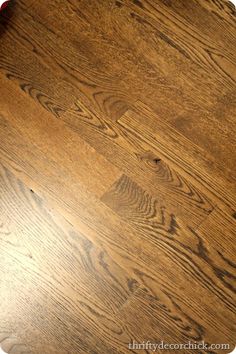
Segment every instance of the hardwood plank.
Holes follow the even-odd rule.
[[[14,344],[20,351],[22,344],[29,352],[40,353],[59,353],[78,352],[88,353],[96,347],[99,352],[105,352],[118,353],[112,344],[107,342],[109,336],[118,336],[120,342],[123,335],[123,331],[113,316],[128,298],[137,284],[133,284],[127,273],[101,248],[96,246],[35,194],[1,164],[0,181],[0,213],[1,217],[0,240],[1,255],[0,330],[4,346],[8,351]],[[98,338],[103,335],[103,339]]]
[[[129,25],[127,40],[135,41],[134,25],[130,20],[130,14],[137,20],[140,27],[138,35],[140,39],[140,34],[145,38],[151,26],[163,31],[158,35],[168,45],[163,47],[162,55],[165,59],[164,63],[159,61],[160,56],[155,53],[149,40],[143,50],[147,50],[152,53],[150,59],[144,58],[146,65],[142,86],[147,80],[148,86],[142,96],[144,100],[147,92],[159,93],[158,107],[164,108],[167,94],[171,109],[160,111],[160,115],[163,120],[170,122],[181,132],[193,141],[212,153],[222,163],[234,169],[235,163],[231,158],[235,141],[234,137],[236,129],[234,119],[236,112],[235,89],[235,82],[224,91],[221,83],[217,82],[216,78],[211,77],[213,67],[217,75],[224,75],[226,80],[236,74],[236,58],[234,54],[235,42],[235,36],[227,37],[227,46],[222,39],[213,41],[213,35],[209,33],[203,37],[203,31],[199,32],[199,26],[183,20],[182,11],[180,18],[174,6],[166,7],[161,3],[157,6],[151,1],[138,6],[131,5],[135,12],[129,13],[131,2],[122,2],[122,9],[126,9],[126,19]],[[152,81],[146,78],[151,59],[152,70],[158,75],[156,67],[167,77],[171,75],[169,91],[166,91],[168,86],[166,82],[161,87],[165,95],[161,94],[160,86],[156,86],[154,92],[151,88]],[[182,59],[180,54],[175,54],[177,47],[182,55],[184,49],[189,57],[198,64],[199,60],[207,66],[205,76],[208,80],[208,86],[202,81],[203,73],[196,67],[186,69],[187,61]],[[100,20],[105,27],[104,16],[110,17],[110,11],[114,10],[109,4],[99,3],[97,11],[89,12],[89,18],[96,13],[96,23]],[[176,76],[175,67],[168,59],[170,52],[180,68],[181,58],[185,68],[182,81],[178,80],[181,69]],[[215,24],[207,12],[203,12],[202,6],[189,9],[188,13],[197,11],[196,19],[203,18],[208,14],[208,20]],[[124,10],[119,17],[120,12],[114,11],[118,33],[120,33],[120,25],[124,18]],[[131,93],[132,86],[139,86],[140,70],[132,81],[132,85],[129,89]],[[81,5],[82,10],[86,13],[91,10],[87,2],[85,7]],[[186,93],[188,84],[191,97],[186,97],[186,101],[182,99]],[[218,140],[225,146],[224,151],[219,147]],[[199,104],[195,103],[197,97],[203,101]],[[152,96],[152,107],[156,109],[155,102]],[[178,95],[181,103],[177,107],[176,105]],[[134,95],[140,97],[140,88]],[[104,15],[97,18],[100,10]],[[124,42],[124,37],[121,31],[122,45]],[[176,86],[181,92],[181,97],[177,91]],[[122,66],[130,64],[127,60]],[[117,24],[117,16],[121,22]],[[213,33],[220,33],[219,29]],[[210,73],[208,66],[212,67]],[[110,20],[105,28],[109,26]],[[173,70],[169,69],[173,65]],[[197,94],[194,90],[199,90]],[[231,140],[232,144],[227,143]],[[205,109],[202,108],[205,103]],[[236,30],[235,26],[232,31]],[[129,67],[129,71],[133,69]]]
[[[168,242],[168,246],[173,247],[172,252],[177,252],[185,256],[201,269],[207,270],[208,266],[211,271],[216,275],[225,287],[234,292],[236,283],[236,277],[235,270],[229,267],[229,272],[226,271],[225,266],[227,267],[226,262],[222,262],[225,258],[234,259],[233,252],[227,252],[226,245],[230,248],[229,239],[226,243],[219,232],[217,235],[218,239],[216,249],[214,246],[214,242],[210,242],[207,231],[203,233],[195,232],[183,224],[180,219],[173,214],[169,213],[164,207],[159,205],[155,199],[143,190],[131,180],[123,175],[102,198],[103,201],[124,219],[128,221],[136,229],[140,231],[143,236],[161,248],[161,242],[165,240],[174,241],[172,245]],[[229,277],[229,282],[219,274],[224,274]],[[201,265],[203,260],[206,261],[207,265]],[[220,254],[224,249],[225,257]],[[168,248],[166,244],[165,251]],[[231,244],[233,245],[232,239]]]
[[[151,1],[116,1],[117,6],[112,2],[101,1],[95,5],[92,1],[81,2],[80,11],[92,25],[97,27],[97,31],[102,33],[102,38],[112,46],[111,51],[116,42],[116,50],[122,49],[119,56],[122,62],[121,71],[125,66],[126,72],[125,83],[131,82],[128,92],[135,92],[136,97],[151,105],[166,120],[176,116],[176,112],[195,111],[203,112],[213,109],[217,99],[235,89],[234,75],[235,61],[234,46],[222,42],[214,43],[212,37],[204,37],[197,27],[193,25],[194,13],[192,15],[193,19],[190,24],[169,7],[164,6],[162,1],[155,2]],[[108,51],[103,50],[103,57],[109,55]],[[201,6],[201,15],[205,16],[204,10]],[[132,82],[128,77],[132,71]],[[99,49],[103,44],[102,39],[99,44]],[[180,70],[175,70],[177,65]],[[228,55],[228,49],[232,49]],[[129,64],[132,59],[132,66]]]
[[[33,102],[29,104],[26,95],[17,90],[14,84],[10,83],[4,78],[0,78],[1,85],[4,89],[0,97],[1,103],[1,148],[7,156],[18,155],[19,161],[23,164],[22,169],[27,161],[33,172],[41,174],[42,179],[41,183],[47,183],[47,178],[51,178],[51,182],[54,188],[66,193],[69,185],[70,193],[80,194],[80,189],[89,190],[97,196],[101,196],[120,174],[119,170],[100,155],[80,138],[75,134],[66,128],[63,122],[57,121],[50,115]],[[54,181],[50,174],[54,170]],[[23,149],[25,154],[22,159],[22,153]],[[35,164],[31,163],[34,157]],[[67,186],[64,185],[66,180]],[[27,109],[25,106],[27,101]]]
[[[162,162],[158,161],[159,155],[156,155],[155,150],[148,140],[144,141],[144,139],[136,134],[130,134],[130,129],[122,126],[123,118],[117,124],[104,116],[87,109],[79,100],[67,113],[62,116],[62,119],[66,124],[69,127],[106,158],[134,180],[159,200],[159,202],[166,206],[190,225],[195,226],[199,224],[214,208],[210,198],[197,188],[190,182],[182,174],[182,170],[176,171],[176,165],[170,165],[168,160]],[[106,149],[109,144],[110,149]]]
[[[222,89],[222,82],[218,82],[208,67],[215,65],[216,75],[224,75],[223,83],[229,78],[223,70],[229,70],[229,75],[235,75],[233,44],[227,39],[227,47],[223,42],[218,40],[212,43],[212,36],[200,34],[197,26],[182,18],[178,13],[175,6],[167,7],[162,4],[157,8],[151,1],[139,6],[133,5],[129,2],[122,2],[119,11],[106,2],[98,4],[95,12],[93,8],[94,3],[80,4],[80,11],[77,11],[76,2],[67,4],[60,2],[60,6],[53,4],[49,7],[52,15],[48,16],[48,6],[41,3],[26,5],[22,3],[17,6],[19,13],[16,23],[21,30],[27,31],[32,34],[23,39],[24,46],[36,47],[35,56],[46,61],[48,66],[65,78],[71,88],[72,93],[76,95],[76,85],[85,102],[89,96],[99,111],[114,116],[122,114],[126,110],[128,102],[132,103],[134,98],[141,99],[151,105],[164,121],[171,121],[178,130],[194,141],[210,151],[233,168],[235,162],[230,160],[232,148],[222,152],[217,143],[220,139],[225,145],[229,136],[233,139],[234,133],[222,121],[222,117],[234,125],[235,106],[234,97],[235,85]],[[141,34],[142,42],[138,44],[144,63],[136,61],[132,53],[132,66],[127,54],[131,45]],[[195,60],[190,56],[197,55],[196,60],[203,60],[207,67],[200,70],[197,66],[190,65],[186,71],[186,58],[183,54],[183,50],[187,50],[190,59]],[[114,15],[117,36],[107,35],[107,25],[110,32],[110,19],[111,10]],[[119,48],[123,48],[120,54],[121,62],[114,65],[114,54]],[[125,38],[120,27],[124,20],[128,34]],[[60,18],[64,25],[62,34],[55,18]],[[176,62],[184,67],[183,71],[175,72]],[[198,14],[203,11],[202,6],[194,7]],[[136,27],[130,19],[131,14],[138,23]],[[95,30],[90,27],[100,22],[104,21]],[[159,48],[164,60],[153,50]],[[70,40],[67,44],[63,37],[67,33]],[[158,36],[159,40],[152,43],[153,35]],[[208,80],[208,85],[201,79],[204,75]],[[151,51],[152,55],[147,58],[144,53]],[[174,33],[173,28],[178,25],[178,31]],[[231,113],[223,107],[230,106]],[[96,14],[96,18],[91,23],[91,18]],[[145,41],[148,33],[151,40]],[[119,43],[114,43],[114,38],[118,38]],[[196,48],[188,48],[194,43]],[[27,23],[31,23],[29,27],[24,28]],[[35,15],[38,22],[33,22]],[[78,49],[83,55],[78,56]],[[67,58],[64,56],[66,46]],[[209,15],[208,11],[201,16]],[[96,56],[88,55],[96,52]],[[46,42],[39,39],[47,38]],[[155,72],[155,82],[152,80]],[[168,105],[165,99],[168,95]],[[211,135],[205,132],[211,130]],[[180,72],[183,77],[179,80]],[[164,25],[161,16],[165,19]],[[187,26],[187,31],[182,29]],[[170,54],[173,59],[169,60]]]
[[[236,223],[235,216],[234,217],[225,213],[221,210],[217,208],[203,223],[201,223],[197,230],[200,234],[207,234],[207,237],[210,243],[223,251],[228,253],[228,257],[233,260],[234,256],[232,256],[236,253],[235,244]]]
[[[97,204],[95,216],[90,215],[90,221],[85,210],[79,212],[78,205],[76,212],[70,207],[68,214],[65,210],[60,204],[55,204],[55,196],[53,199],[55,205],[62,210],[70,221],[81,231],[88,233],[90,239],[100,244],[102,242],[104,248],[112,258],[118,260],[118,263],[129,273],[132,280],[130,284],[134,284],[138,282],[144,283],[147,288],[154,294],[161,288],[167,289],[177,300],[178,306],[185,306],[190,302],[192,307],[189,310],[194,317],[195,322],[203,322],[207,330],[203,337],[210,340],[208,327],[210,326],[217,333],[221,330],[222,338],[229,336],[233,329],[229,327],[229,323],[233,323],[233,319],[232,314],[233,308],[230,304],[230,298],[226,294],[228,290],[224,289],[224,296],[220,289],[222,285],[211,283],[209,289],[208,272],[201,270],[201,275],[202,279],[199,283],[199,273],[187,260],[183,262],[180,258],[177,263],[175,258],[178,253],[168,255],[155,247],[155,243],[146,241],[143,234],[141,238],[137,230],[132,231],[128,226],[121,222],[111,213],[105,212],[105,219],[101,213],[104,207],[100,211]],[[211,299],[210,306],[217,305],[220,311],[211,313],[208,300],[209,290]],[[119,348],[122,352],[126,352],[122,344],[127,347],[127,339],[122,343],[119,341]],[[135,332],[130,331],[129,338],[135,338]],[[172,281],[173,277],[180,288],[174,286]],[[112,334],[111,340],[118,345],[117,341]],[[104,221],[109,217],[109,225]],[[199,306],[199,298],[204,299]],[[182,234],[184,240],[186,236]],[[193,270],[194,276],[191,275]],[[86,221],[86,225],[82,223]]]
[[[137,111],[129,111],[119,119],[119,124],[126,130],[126,134],[129,134],[142,141],[149,143],[154,152],[155,152],[168,163],[175,166],[176,170],[179,171],[179,168],[189,176],[191,182],[198,185],[200,190],[203,190],[216,203],[228,206],[232,211],[235,210],[235,201],[236,191],[235,176],[231,170],[227,166],[223,166],[213,157],[207,152],[201,149],[170,126],[162,122],[160,118],[144,105],[141,102],[137,104]],[[233,141],[227,145],[233,148]],[[234,155],[232,152],[231,156],[234,160]],[[145,126],[143,123],[145,120]]]
[[[199,269],[203,269],[209,277],[217,277],[217,285],[221,282],[225,290],[227,289],[235,299],[236,285],[236,278],[235,265],[232,261],[235,257],[234,241],[236,234],[235,224],[232,220],[231,226],[221,225],[217,234],[216,229],[217,222],[214,224],[215,212],[206,219],[201,225],[197,232],[185,227],[181,221],[174,215],[169,213],[165,208],[160,206],[157,200],[156,200],[126,176],[122,176],[103,197],[102,200],[110,207],[154,245],[158,248],[162,248],[162,242],[164,243],[163,252],[166,252],[169,247],[171,248],[172,257],[176,257],[175,252],[186,256]],[[170,315],[171,326],[167,325],[168,318],[160,313],[160,307],[169,313],[175,308],[179,310],[177,314],[173,315],[177,320],[177,324],[186,325],[184,318],[190,320],[186,313],[181,311],[180,307],[176,306],[174,298],[164,290],[160,294],[161,284],[157,287],[151,288],[154,296],[146,288],[143,296],[143,290],[141,290],[141,297],[136,300],[136,295],[139,294],[139,290],[135,293],[134,297],[123,306],[120,316],[125,319],[125,323],[131,322],[133,330],[136,335],[136,342],[142,343],[144,338],[148,338],[152,343],[157,343],[163,340],[169,343],[175,338],[177,342],[184,343],[188,342],[190,334],[180,340],[180,332],[177,340],[176,335],[176,330],[173,324],[173,317]],[[204,332],[203,328],[191,326],[193,339],[199,341],[202,339],[200,333]],[[215,330],[207,332],[213,336],[209,343],[217,343],[218,335]],[[231,326],[232,334],[230,342],[234,346],[234,334],[236,322]],[[145,285],[150,285],[150,279],[144,277],[142,279]],[[145,328],[141,326],[137,326],[137,316],[139,319],[138,323],[145,323]],[[193,298],[191,298],[191,311],[194,311]],[[222,343],[228,343],[228,339],[225,336]],[[146,317],[143,318],[145,305],[146,307]],[[171,302],[173,306],[168,305],[168,311],[166,305],[165,304]],[[173,329],[173,332],[169,333],[169,329]],[[138,312],[133,312],[136,307]],[[214,280],[211,278],[211,286]],[[211,223],[214,227],[211,229]],[[224,237],[221,236],[224,231]],[[198,277],[196,273],[194,278]],[[187,334],[182,332],[183,336]],[[152,299],[151,303],[148,301]]]
[[[196,352],[200,354],[207,353],[222,353],[231,352],[234,348],[234,337],[230,340],[226,337],[222,336],[220,340],[214,329],[211,333],[211,337],[205,338],[204,344],[209,349],[203,349],[202,339],[205,335],[205,328],[194,321],[188,314],[188,309],[184,308],[178,306],[175,298],[171,296],[167,291],[163,291],[158,292],[154,295],[150,293],[146,288],[138,289],[130,301],[125,304],[119,314],[119,316],[126,324],[130,331],[135,332],[135,339],[133,339],[131,348],[137,348],[138,342],[141,347],[153,343],[156,345],[172,344],[172,350],[165,349],[159,350],[169,354],[174,352],[179,353],[183,352],[187,354]],[[194,349],[184,349],[179,346],[178,350],[175,345],[190,344]],[[210,349],[213,343],[218,344],[222,344],[222,350],[218,349]],[[153,353],[155,348],[147,346],[146,353]],[[198,350],[196,347],[197,343],[201,343]],[[138,324],[145,323],[145,327]],[[226,342],[221,342],[223,340]]]
[[[231,25],[235,27],[235,9],[232,2],[228,0],[216,1],[212,0],[204,1],[199,0],[199,4],[200,3],[202,7],[206,8],[210,14],[217,16],[220,20],[221,22],[220,23],[222,27],[222,23],[226,22],[227,26]],[[228,27],[230,31],[230,29],[232,28]],[[220,35],[220,33],[217,34]],[[225,26],[224,29],[225,31]]]
[[[17,83],[23,91],[47,110],[58,117],[71,106],[76,96],[75,91],[68,83],[63,82],[62,76],[53,66],[49,67],[43,56],[42,51],[27,40],[27,34],[17,25],[17,18],[22,15],[19,11],[18,3],[12,2],[0,17],[0,32],[1,30],[0,42],[1,48],[5,49],[1,51],[0,64],[0,70],[8,79]]]
[[[82,9],[89,19],[93,16],[95,23],[108,32],[112,31],[111,40],[118,37],[119,47],[126,44],[126,48],[132,43],[136,43],[142,58],[137,65],[136,73],[129,65],[129,61],[123,60],[122,67],[126,66],[128,72],[133,71],[132,85],[129,90],[137,97],[152,107],[159,115],[163,121],[167,121],[196,144],[208,151],[222,164],[232,169],[235,169],[235,162],[232,158],[232,154],[235,143],[235,119],[236,107],[234,98],[236,90],[235,82],[236,64],[236,58],[234,52],[236,35],[232,35],[226,42],[217,40],[213,41],[213,35],[204,36],[197,26],[185,20],[176,13],[174,5],[167,7],[160,2],[156,6],[153,1],[138,2],[140,6],[129,1],[120,2],[120,12],[115,10],[110,3],[100,2],[94,11],[93,4],[80,5]],[[209,16],[209,12],[204,12],[202,7],[197,7],[198,18],[202,18],[199,13],[205,18],[205,14]],[[121,29],[121,22],[127,29],[127,35],[123,36],[123,26]],[[144,77],[142,81],[143,91],[139,88],[140,77]],[[112,10],[114,14],[114,24],[110,19]],[[131,17],[139,23],[135,26]],[[224,149],[217,143],[221,141]],[[155,84],[151,78],[155,76]],[[231,31],[235,33],[235,26]],[[179,69],[176,73],[176,64]],[[158,39],[154,42],[153,37]],[[211,20],[214,26],[215,21]],[[143,60],[143,67],[140,66]],[[188,13],[192,13],[190,8]]]
[[[70,107],[77,97],[81,96],[84,101],[90,98],[98,110],[115,117],[123,114],[132,98],[119,88],[119,76],[114,73],[114,67],[108,69],[93,53],[97,51],[94,42],[95,31],[91,31],[91,27],[85,26],[84,21],[71,20],[68,16],[68,4],[63,1],[60,5],[52,3],[49,11],[60,10],[52,16],[54,26],[50,26],[50,16],[48,16],[48,5],[42,2],[36,4],[37,10],[34,11],[35,7],[33,3],[23,2],[15,3],[15,18],[9,25],[8,32],[1,38],[2,46],[6,46],[6,57],[2,59],[2,70],[10,79],[15,80],[18,85],[42,105],[53,112],[57,117],[61,115],[63,111]],[[59,106],[53,109],[53,105],[48,96],[54,97],[57,91],[60,95],[57,102]],[[55,19],[60,23],[64,23],[64,30],[70,29],[69,33],[59,31],[55,26]],[[45,9],[43,13],[47,15],[46,21],[36,14],[41,14],[41,9]],[[73,45],[75,40],[72,36],[72,29],[76,34],[76,40],[80,45]],[[16,57],[15,41],[17,43],[18,55]],[[25,67],[25,62],[29,58],[30,62]],[[29,75],[28,66],[33,73]]]
[[[50,17],[47,4],[31,2],[30,6],[24,2],[17,4],[20,14],[17,19],[18,25],[21,29],[26,26],[27,35],[27,41],[34,45],[50,66],[56,67],[72,84],[80,88],[85,97],[90,96],[99,109],[103,109],[103,113],[109,111],[109,107],[123,99],[128,100],[131,96],[151,102],[154,109],[162,108],[163,117],[172,117],[174,112],[192,109],[199,110],[204,106],[212,108],[213,92],[215,97],[222,96],[222,85],[215,83],[214,79],[209,78],[208,85],[211,85],[211,97],[206,89],[205,81],[200,88],[203,75],[207,77],[212,74],[210,70],[204,73],[191,63],[186,71],[186,58],[179,54],[165,39],[165,33],[159,39],[153,41],[157,35],[155,30],[146,26],[146,22],[138,22],[132,18],[131,14],[135,14],[128,4],[123,4],[122,8],[114,6],[107,2],[100,2],[96,5],[92,2],[80,2],[80,10],[75,2],[66,3],[62,2],[50,5]],[[168,59],[170,54],[175,57],[179,65],[185,66],[182,80],[178,79],[180,72],[176,73],[174,64]],[[71,60],[70,65],[64,54],[63,45],[67,47],[67,53]],[[165,55],[165,62],[160,61],[160,55],[155,54],[158,48],[161,55]],[[170,109],[167,105],[165,97],[166,93],[172,105]],[[58,23],[63,23],[63,33],[57,24],[56,18],[61,19]],[[117,53],[121,61],[114,64],[114,57]],[[78,49],[85,55],[77,57]],[[96,82],[94,75],[98,62],[100,70],[96,70]],[[123,36],[123,28],[127,28],[127,35]],[[147,57],[145,54],[148,50],[153,55]],[[137,54],[134,44],[138,44],[139,50]],[[137,61],[135,55],[141,56],[142,60]],[[64,35],[66,34],[69,42],[65,43]],[[115,16],[111,26],[111,14]],[[135,11],[139,11],[140,7],[134,6]],[[52,57],[52,52],[56,54],[55,61]],[[163,26],[162,21],[156,27]],[[27,32],[27,23],[31,24]],[[47,37],[47,42],[40,40]],[[113,100],[108,91],[112,92]],[[107,108],[102,106],[107,102]],[[146,11],[142,10],[143,17]],[[148,34],[149,41],[145,40]],[[54,47],[56,42],[59,47]],[[99,85],[100,89],[93,85]],[[199,103],[195,102],[198,97]],[[169,70],[172,64],[172,71]],[[32,19],[37,18],[37,22]],[[224,47],[224,51],[228,49]]]
[[[192,225],[196,225],[206,217],[213,208],[210,200],[192,186],[179,175],[163,164],[163,169],[153,168],[149,163],[145,164],[145,157],[144,152],[150,147],[141,148],[132,139],[126,140],[126,131],[119,131],[115,126],[110,124],[105,134],[114,149],[107,149],[107,141],[103,141],[102,149],[99,150],[98,137],[87,140],[93,147],[84,143],[85,135],[83,129],[77,134],[79,128],[75,129],[77,133],[69,131],[62,122],[55,121],[36,106],[33,101],[28,111],[21,110],[20,103],[11,108],[11,112],[5,111],[6,118],[4,120],[4,109],[10,107],[12,94],[10,90],[2,95],[3,119],[6,123],[1,145],[6,154],[17,155],[22,146],[22,140],[24,142],[28,157],[28,164],[32,165],[30,160],[33,153],[39,170],[43,167],[47,158],[53,165],[58,164],[57,170],[53,172],[55,177],[54,186],[57,180],[57,187],[62,191],[65,184],[63,176],[67,176],[67,184],[70,178],[70,190],[76,193],[81,193],[80,185],[83,185],[97,196],[101,196],[120,174],[120,169],[129,170],[133,177],[141,180],[144,187],[148,184],[150,191],[166,204],[170,206],[172,210],[184,217],[188,221],[191,214]],[[71,117],[67,115],[62,119],[68,124],[68,119],[74,119],[74,115]],[[100,127],[101,135],[99,139],[104,140],[103,127]],[[21,118],[26,115],[27,120],[22,125]],[[16,87],[12,84],[12,91],[19,93]],[[97,119],[94,115],[90,115],[93,123],[94,118],[97,125]],[[26,95],[21,95],[21,103],[26,99]],[[19,163],[26,163],[22,159],[18,155]],[[103,170],[108,174],[104,180]],[[18,131],[21,131],[21,139],[18,138]],[[84,113],[78,112],[80,118]],[[104,159],[101,155],[102,153],[109,162]],[[124,166],[124,158],[128,160]],[[88,170],[90,175],[89,180],[87,176]],[[28,149],[31,144],[34,149]],[[8,81],[2,79],[3,84]],[[168,192],[168,199],[164,193]],[[65,186],[64,193],[68,191]],[[11,136],[8,135],[11,130]]]

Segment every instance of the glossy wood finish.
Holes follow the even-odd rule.
[[[174,343],[200,342],[229,344],[231,349],[236,343],[236,172],[236,20],[234,7],[227,0],[100,0],[55,0],[48,2],[41,0],[16,0],[1,14],[0,21],[0,331],[0,343],[5,352],[15,354],[72,354],[151,353],[151,350],[129,350],[128,343],[144,341]],[[229,353],[230,350],[189,350],[181,353]]]

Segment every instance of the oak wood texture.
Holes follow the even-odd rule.
[[[13,354],[105,354],[152,353],[148,350],[129,349],[129,343],[147,341],[173,343],[200,342],[230,344],[230,350],[209,349],[162,352],[210,354],[229,353],[236,343],[236,154],[236,9],[226,0],[71,0],[65,1],[13,0],[0,16],[0,346],[5,352]]]

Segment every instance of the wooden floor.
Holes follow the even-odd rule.
[[[139,350],[129,343],[187,343],[206,342],[208,349],[166,350],[162,353],[229,353],[236,343],[236,51],[236,11],[232,4],[225,0],[12,0],[10,6],[0,14],[0,345],[7,354],[84,354],[153,353],[150,348]],[[230,344],[230,350],[213,349],[211,344]]]

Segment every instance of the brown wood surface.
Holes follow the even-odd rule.
[[[53,0],[13,0],[0,15],[0,348],[10,354],[104,354],[153,353],[148,349],[130,349],[129,343],[183,343],[229,344],[229,350],[207,349],[163,350],[163,353],[212,354],[229,353],[236,343],[236,44],[236,9],[226,0]]]

